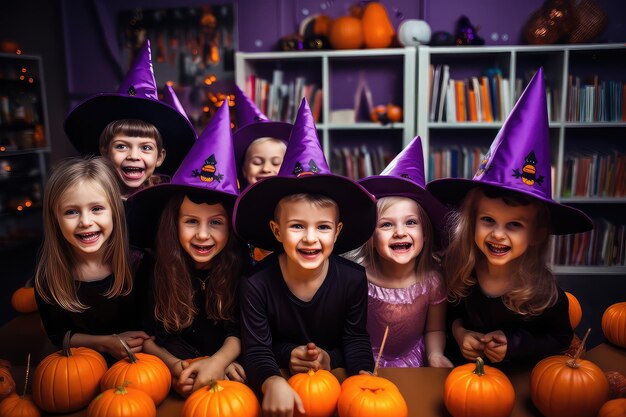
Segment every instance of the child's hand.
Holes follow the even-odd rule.
[[[485,348],[485,343],[481,340],[484,335],[480,333],[469,331],[464,329],[461,333],[460,340],[457,339],[462,355],[467,359],[471,361],[475,361],[477,357],[482,356]]]
[[[498,330],[498,331],[491,332],[484,335],[481,339],[482,342],[485,343],[484,354],[490,361],[494,363],[501,362],[505,357],[507,350],[507,339],[505,335],[502,331]]]
[[[434,353],[429,355],[428,356],[428,362],[431,367],[446,368],[451,368],[454,366],[450,360],[441,353]]]
[[[169,361],[166,363],[170,369],[171,374],[172,378],[172,388],[180,395],[185,398],[189,396],[192,392],[194,381],[194,377],[189,377],[185,380],[181,380],[180,377],[183,371],[191,365],[186,361],[173,358],[174,360]]]
[[[192,393],[204,386],[207,386],[213,380],[221,380],[225,379],[225,368],[216,360],[212,357],[207,358],[195,361],[184,368],[179,377],[179,383],[182,384],[190,379],[193,379]]]
[[[119,340],[123,340],[129,347],[132,352],[135,353],[141,352],[143,347],[143,342],[151,338],[148,334],[143,331],[128,331],[118,334],[112,335],[109,341],[105,344],[104,349],[110,355],[117,359],[127,358],[128,354]]]
[[[310,342],[306,345],[300,346],[292,350],[290,360],[290,370],[292,374],[302,372],[306,372],[310,369],[318,370],[321,369],[330,370],[330,356],[326,351],[316,346],[315,343]]]
[[[291,417],[294,413],[294,408],[298,410],[301,414],[305,413],[302,401],[297,393],[291,387],[284,378],[277,376],[272,376],[265,380],[263,387],[264,396],[263,397],[262,409],[264,417]]]
[[[226,377],[231,380],[244,383],[246,381],[246,377],[245,372],[242,366],[237,362],[233,362],[227,366],[225,371]]]

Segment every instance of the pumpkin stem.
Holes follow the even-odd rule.
[[[116,387],[115,390],[115,394],[126,394],[127,392],[126,388],[131,382],[132,381],[125,380],[121,385]]]
[[[219,385],[217,380],[213,379],[212,378],[209,382],[208,386],[211,391],[215,393],[222,391],[224,388]]]
[[[122,345],[125,350],[130,362],[132,363],[136,363],[137,362],[137,358],[128,345],[126,341],[125,341],[117,335],[113,335],[116,336]]]
[[[31,355],[29,352],[27,359],[27,364],[25,376],[24,390],[23,393],[21,397],[23,398],[26,396],[27,390],[27,386],[29,377],[30,369],[30,363]]]
[[[72,356],[70,344],[71,335],[71,331],[69,329],[65,334],[62,345],[62,352],[64,356],[68,357]]]
[[[309,369],[307,373],[309,376],[313,376],[315,374],[315,370],[314,372],[313,368],[309,368]]]
[[[572,359],[567,362],[569,366],[574,368],[578,367],[577,361],[582,353],[591,330],[589,327],[577,350],[575,354]]]
[[[484,361],[481,357],[477,357],[476,360],[476,366],[474,370],[471,372],[479,376],[484,376],[485,374],[484,365]]]

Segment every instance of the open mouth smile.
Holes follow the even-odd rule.
[[[506,245],[502,245],[488,242],[487,241],[486,246],[490,253],[496,256],[502,256],[509,252],[511,249],[511,247]]]
[[[210,253],[211,251],[215,246],[216,245],[201,245],[191,244],[192,247],[198,254],[202,255],[206,255]]]
[[[81,242],[86,243],[92,243],[96,242],[99,238],[101,234],[101,232],[90,232],[88,233],[80,233],[76,234],[76,236]]]
[[[123,172],[125,177],[131,179],[139,179],[143,177],[145,171],[143,168],[137,167],[123,167],[122,170]]]
[[[298,252],[305,257],[309,257],[312,258],[316,256],[322,252],[322,250],[320,249],[298,249]]]
[[[389,246],[393,252],[407,252],[412,247],[412,243],[408,243],[404,242],[406,243],[398,243],[390,244]]]

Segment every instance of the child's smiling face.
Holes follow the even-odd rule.
[[[424,246],[424,234],[422,225],[420,220],[417,203],[411,199],[403,198],[392,204],[382,212],[377,222],[373,237],[374,246],[377,252],[384,261],[400,264],[407,264],[415,261],[421,252]]]
[[[127,190],[131,192],[138,189],[143,186],[148,179],[154,174],[155,169],[161,165],[165,158],[165,149],[158,150],[156,139],[148,137],[132,137],[124,135],[116,135],[110,143],[106,152],[105,156],[114,163],[117,173],[122,180]]]

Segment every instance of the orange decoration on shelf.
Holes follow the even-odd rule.
[[[478,357],[475,363],[470,363],[454,368],[445,380],[443,400],[446,408],[453,417],[502,417],[509,416],[514,406],[515,396],[514,388],[506,375],[498,369],[485,365],[482,358]]]
[[[131,388],[140,390],[149,395],[155,405],[159,405],[167,396],[169,392],[171,383],[171,374],[169,369],[165,363],[158,357],[147,353],[133,353],[130,349],[126,342],[120,339],[128,357],[120,360],[111,366],[102,377],[100,384],[100,389],[104,391],[108,389],[114,389],[123,386],[125,382],[129,382]]]
[[[569,306],[568,308],[570,323],[573,330],[577,327],[580,322],[582,318],[582,309],[580,304],[577,298],[573,294],[569,292],[565,292],[569,302]]]
[[[338,380],[331,372],[321,369],[317,371],[310,369],[308,372],[295,374],[289,378],[288,383],[301,398],[306,413],[304,415],[308,417],[328,417],[332,416],[336,409],[339,396],[341,392],[341,387]],[[296,410],[294,410],[294,417],[303,416]]]
[[[626,302],[619,302],[608,307],[605,311],[602,317],[602,329],[605,336],[610,342],[622,348],[626,348]]]
[[[17,289],[13,294],[11,298],[11,303],[13,307],[17,312],[24,313],[31,313],[37,311],[38,307],[35,298],[35,291],[34,287],[23,287]]]
[[[389,19],[385,6],[381,3],[375,2],[371,2],[366,5],[363,11],[361,19],[363,30],[363,40],[366,48],[386,48],[390,46],[395,38],[395,31]]]
[[[578,351],[573,358],[565,355],[557,355],[548,357],[540,361],[532,370],[530,384],[530,393],[532,401],[542,414],[547,417],[575,416],[582,417],[594,417],[604,402],[609,398],[609,387],[607,379],[603,371],[595,364],[587,360],[579,359],[590,331],[589,329],[582,341]]]
[[[361,22],[358,18],[347,16],[343,16],[334,20],[329,32],[329,41],[334,49],[357,49],[361,47],[363,43],[363,30]]]

